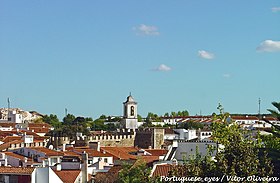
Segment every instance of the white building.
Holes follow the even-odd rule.
[[[175,129],[173,130],[179,134],[179,139],[182,140],[190,140],[195,139],[197,138],[196,131],[197,130],[193,130],[179,129]]]
[[[196,154],[199,153],[202,157],[208,155],[206,154],[210,153],[209,155],[213,158],[215,157],[217,150],[218,149],[220,149],[220,146],[218,144],[211,140],[200,140],[190,141],[178,140],[174,140],[172,145],[169,149],[169,150],[164,159],[165,161],[169,161],[176,160],[180,163],[182,163],[186,160],[192,159],[195,158]],[[209,146],[210,146],[214,147],[214,151],[211,153],[209,151]]]
[[[138,126],[137,109],[137,103],[131,95],[131,93],[127,98],[127,99],[123,104],[124,110],[123,108],[124,115],[123,113],[123,118],[120,124],[121,126],[121,128],[132,129],[137,129],[139,125]]]

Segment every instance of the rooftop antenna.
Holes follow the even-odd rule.
[[[7,114],[8,112],[7,119],[9,121],[10,121],[9,118],[10,120],[9,116],[10,106],[10,100],[8,96],[7,100],[8,104],[8,109]]]
[[[259,120],[261,117],[261,108],[260,107],[261,103],[261,99],[259,97],[258,104],[258,112]]]

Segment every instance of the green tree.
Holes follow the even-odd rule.
[[[204,125],[198,122],[195,122],[191,121],[189,122],[185,122],[180,124],[179,127],[179,128],[190,129],[200,129],[198,128],[202,129]]]
[[[238,125],[230,122],[228,119],[229,114],[224,112],[223,108],[219,103],[218,110],[220,111],[220,115],[214,115],[214,119],[219,119],[219,122],[215,122],[211,125],[213,133],[213,140],[222,144],[224,148],[218,150],[215,157],[215,161],[211,160],[209,153],[206,157],[197,156],[193,161],[185,162],[183,166],[177,166],[172,169],[171,173],[175,176],[201,176],[199,177],[212,176],[235,175],[240,177],[244,177],[252,175],[259,176],[268,176],[272,175],[273,171],[272,172],[273,166],[269,158],[267,158],[267,153],[264,152],[264,154],[260,156],[259,153],[259,141],[253,141],[251,134],[247,131],[240,129]],[[212,152],[211,150],[208,152]]]
[[[164,115],[164,117],[169,117],[169,113],[167,111]]]
[[[182,116],[185,117],[189,116],[189,112],[187,110],[183,110],[185,111],[182,111]]]
[[[280,120],[280,102],[272,102],[272,104],[276,109],[277,107],[277,110],[269,109],[267,109],[271,114],[279,120]]]
[[[138,122],[142,122],[143,121],[142,116],[138,114],[137,116]]]
[[[177,116],[178,116],[182,117],[183,115],[181,111],[179,111],[177,112]]]
[[[118,178],[118,182],[123,183],[147,183],[151,182],[151,180],[149,176],[151,171],[151,169],[147,167],[145,160],[139,159],[133,164],[125,164],[124,163],[123,168],[119,173]]]
[[[75,119],[76,117],[72,114],[67,114],[63,119],[63,124],[68,125],[72,124],[72,123]]]
[[[175,112],[171,112],[171,116],[174,117],[178,116],[177,115],[177,113]]]
[[[161,117],[154,113],[150,112],[149,112],[147,116],[145,121],[148,122],[150,122],[161,121]]]
[[[61,123],[58,118],[57,115],[51,114],[48,116],[49,115],[45,115],[42,117],[42,121],[49,124],[55,128],[56,129],[61,127]]]

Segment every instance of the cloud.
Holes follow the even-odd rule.
[[[162,64],[158,66],[158,67],[152,70],[156,71],[159,71],[166,72],[171,70],[172,69],[164,64]]]
[[[208,59],[213,59],[214,58],[214,54],[206,51],[204,50],[200,50],[199,49],[198,54],[201,58]]]
[[[143,24],[142,24],[137,27],[133,27],[133,30],[136,31],[137,34],[140,35],[155,36],[159,35],[160,34],[157,27],[155,26],[151,26]]]
[[[275,52],[280,51],[280,41],[266,40],[262,42],[256,49],[257,51],[264,52]]]
[[[222,75],[224,76],[222,77],[226,78],[230,78],[232,76],[230,74],[226,73]]]
[[[275,12],[280,12],[280,7],[274,7],[270,9],[273,11],[271,12],[277,13]]]

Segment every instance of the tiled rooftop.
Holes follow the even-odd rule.
[[[58,176],[64,183],[74,183],[81,171],[82,170],[59,170],[61,171],[54,170],[54,171]]]
[[[108,153],[112,155],[114,159],[127,159],[125,160],[132,159],[136,159],[137,157],[138,156],[132,154],[135,153],[138,151],[138,148],[132,147],[101,147],[101,152],[104,151],[107,153]]]
[[[42,152],[46,154],[46,156],[63,156],[64,154],[65,153],[53,150],[43,147],[29,147],[29,149],[31,149],[35,150],[39,152]]]
[[[146,149],[144,150],[148,152],[154,156],[161,156],[167,154],[168,151],[164,149]]]
[[[100,152],[96,150],[90,149],[74,149],[74,153],[75,152],[81,153],[80,154],[84,152],[88,153],[88,156],[91,157],[109,157],[113,156],[109,154],[105,152],[105,153]]]
[[[8,167],[0,166],[0,174],[7,174],[22,175],[31,175],[35,168],[33,167]]]
[[[26,158],[27,158],[28,161],[32,161],[30,160],[32,159],[18,154],[12,152],[6,151],[7,152],[2,152],[4,153],[8,156],[10,156],[24,161],[25,159]]]
[[[158,177],[163,176],[167,176],[172,167],[172,165],[168,164],[161,164],[163,165],[158,164],[157,166],[156,164],[156,167],[153,173],[152,172],[152,177],[156,177],[160,176]]]

